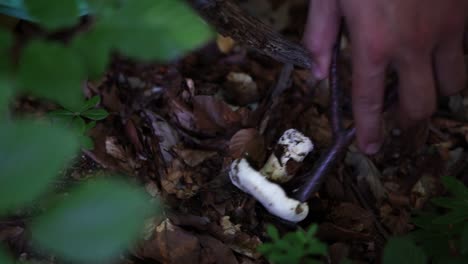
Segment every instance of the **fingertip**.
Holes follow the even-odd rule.
[[[377,121],[378,125],[372,128],[369,128],[364,131],[363,130],[358,128],[357,141],[358,146],[359,148],[364,154],[369,155],[374,155],[380,150],[383,143],[383,135],[382,126],[381,126],[379,121]]]
[[[380,149],[382,144],[381,142],[371,142],[373,143],[369,143],[363,146],[363,152],[368,155],[373,155],[377,153]]]
[[[328,68],[330,67],[329,62],[327,63],[319,63],[313,62],[311,66],[311,69],[312,73],[316,79],[321,80],[322,80],[328,77]]]
[[[328,0],[326,1],[311,1],[309,7],[309,12],[303,39],[304,46],[310,51],[313,63],[311,67],[312,74],[318,79],[325,79],[328,75],[328,71],[331,61],[332,50],[338,33],[340,13],[338,10],[337,0]]]

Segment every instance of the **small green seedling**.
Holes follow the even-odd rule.
[[[436,264],[443,263],[468,263],[468,188],[460,181],[453,177],[442,177],[442,181],[445,187],[451,195],[446,197],[438,197],[431,200],[432,203],[438,207],[430,208],[416,214],[411,221],[419,228],[411,233],[406,237],[393,239],[406,239],[406,242],[399,241],[398,243],[388,243],[386,249],[389,253],[384,260],[384,264],[421,263],[426,263],[427,259]],[[406,262],[393,256],[405,256]],[[412,260],[407,257],[410,251],[412,257],[417,257]],[[402,246],[406,243],[408,245]]]
[[[79,133],[80,137],[80,141],[83,148],[87,149],[91,149],[94,147],[91,139],[87,135],[87,134],[91,128],[95,127],[97,121],[105,119],[109,114],[105,109],[97,108],[96,109],[96,105],[100,103],[100,96],[94,96],[85,102],[80,108],[75,110],[65,109],[55,110],[48,113],[49,117],[51,118],[54,123],[58,123],[72,128]]]
[[[301,229],[295,232],[291,232],[280,238],[279,232],[274,226],[270,225],[267,228],[267,232],[272,240],[271,242],[260,245],[257,250],[264,255],[267,259],[273,263],[278,264],[286,263],[290,264],[299,263],[322,263],[318,258],[327,254],[327,246],[315,237],[318,227],[315,223],[306,231]]]

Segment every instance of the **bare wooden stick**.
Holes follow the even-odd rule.
[[[250,15],[234,3],[228,0],[187,0],[202,16],[208,23],[215,27],[218,32],[224,36],[228,36],[241,43],[253,48],[266,55],[271,57],[276,60],[285,63],[289,63],[302,68],[311,68],[311,57],[309,52],[303,47],[286,39],[277,32],[256,18]]]

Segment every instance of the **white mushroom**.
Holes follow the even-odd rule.
[[[288,174],[287,168],[287,164],[291,159],[297,162],[302,162],[309,152],[310,153],[313,149],[313,144],[309,138],[305,136],[300,132],[294,129],[290,129],[285,131],[278,141],[275,151],[270,156],[267,162],[261,170],[261,173],[271,180],[279,182],[285,182],[291,179],[293,175]]]
[[[241,160],[236,160],[232,163],[229,175],[233,184],[245,192],[250,194],[256,198],[270,213],[288,221],[295,222],[299,222],[306,218],[309,210],[307,203],[302,203],[297,200],[288,197],[282,187],[277,184],[270,181],[263,175],[251,167],[245,159],[239,159]]]

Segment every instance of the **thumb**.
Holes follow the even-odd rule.
[[[341,14],[339,8],[337,0],[311,0],[309,5],[308,18],[303,39],[305,47],[312,53],[313,64],[312,65],[312,72],[315,77],[319,79],[325,79],[328,75],[328,71],[330,66],[333,47],[338,33]]]

